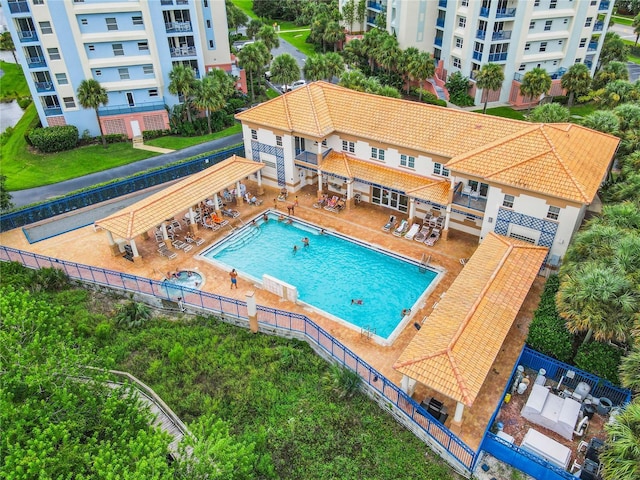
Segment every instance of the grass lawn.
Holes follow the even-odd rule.
[[[189,137],[167,136],[145,141],[146,145],[177,150],[203,143],[209,141],[239,133],[242,131],[241,124],[237,123],[232,126],[219,132],[200,136]]]
[[[524,120],[524,115],[522,111],[515,110],[510,107],[497,107],[493,108],[487,108],[486,114],[490,115],[519,120]],[[477,113],[482,113],[482,108],[478,109],[473,111]]]
[[[599,109],[596,105],[592,103],[587,104],[580,104],[578,105],[574,104],[574,106],[570,108],[571,116],[575,115],[583,117],[588,115]]]
[[[271,88],[269,88],[266,93],[266,97],[267,95],[268,99],[272,99],[277,97],[281,95],[280,93]]]
[[[283,39],[292,45],[302,53],[306,55],[312,55],[316,53],[315,46],[305,42],[309,34],[310,30],[305,31],[293,32],[282,32],[278,35]]]
[[[622,16],[616,15],[612,15],[611,19],[614,23],[624,25],[631,26],[633,22],[633,17]]]
[[[30,96],[30,92],[21,66],[16,64],[0,61],[0,68],[4,73],[0,82],[0,99],[4,99],[7,98],[12,99],[20,97]]]
[[[257,19],[258,18],[256,14],[254,13],[252,9],[253,5],[253,0],[232,0],[232,3],[241,9],[246,14],[251,18]]]

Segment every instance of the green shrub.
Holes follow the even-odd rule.
[[[98,324],[95,329],[94,334],[99,341],[104,342],[110,339],[113,334],[113,327],[111,323],[107,321],[103,321]]]
[[[593,341],[580,346],[575,357],[574,363],[578,368],[594,374],[619,386],[620,382],[618,375],[618,371],[622,355],[622,350],[614,346],[596,341]]]
[[[170,130],[147,130],[142,132],[144,141],[149,140],[157,138],[168,135],[170,134]]]
[[[555,275],[548,278],[537,309],[534,314],[534,317],[529,327],[529,332],[526,342],[531,348],[564,362],[570,362],[572,358],[572,342],[573,338],[570,332],[566,328],[564,320],[558,314],[555,301],[555,296],[559,287],[559,278]]]
[[[24,110],[32,103],[32,98],[27,96],[28,97],[21,97],[17,99],[17,102],[21,109]]]
[[[0,135],[0,146],[1,146],[5,145],[13,133],[14,129],[15,128],[10,126],[1,134]]]
[[[179,343],[175,343],[168,355],[169,359],[172,364],[178,364],[182,362],[185,356],[185,350],[183,346]]]
[[[449,92],[449,101],[459,106],[474,106],[474,99],[467,94],[471,86],[468,78],[463,76],[460,72],[455,72],[454,74],[450,75],[448,80],[445,85],[445,86]]]
[[[123,134],[109,134],[104,136],[107,144],[112,144],[117,143],[128,142],[129,139],[128,139],[127,135]]]
[[[32,131],[37,128],[41,127],[41,123],[39,117],[36,115],[27,127],[24,134],[24,138],[26,142],[29,146],[34,146],[29,137]]]
[[[72,125],[58,126],[33,129],[29,135],[30,143],[40,151],[44,153],[50,153],[73,149],[77,146],[78,140],[78,128]]]
[[[420,97],[420,92],[422,92],[422,102],[429,104],[446,107],[448,103],[444,100],[439,99],[436,95],[425,89],[416,88],[411,90],[416,97]]]

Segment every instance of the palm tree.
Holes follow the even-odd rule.
[[[355,20],[356,14],[356,9],[355,0],[349,0],[343,4],[342,9],[342,14],[345,21],[349,26],[349,33],[353,33],[353,24]]]
[[[600,69],[594,76],[591,88],[597,90],[605,87],[610,82],[617,80],[629,80],[629,74],[625,63],[617,61],[611,61]]]
[[[359,0],[356,6],[356,17],[363,31],[367,28],[365,28],[365,24],[367,5],[367,0]]]
[[[254,74],[259,72],[268,61],[269,53],[264,43],[260,42],[246,45],[238,54],[239,63],[245,70],[249,72],[251,93],[252,101],[255,101],[253,78]]]
[[[375,58],[377,63],[389,73],[398,63],[398,61],[402,56],[397,39],[389,35],[375,51]]]
[[[529,97],[530,100],[527,114],[530,112],[531,104],[535,98],[547,92],[551,86],[552,80],[548,73],[542,67],[537,67],[525,73],[520,87],[520,91],[525,97]]]
[[[15,51],[15,46],[13,40],[9,31],[1,33],[0,40],[0,50],[7,51],[11,51],[15,63],[18,64],[18,62]]]
[[[345,71],[341,76],[340,80],[339,85],[344,87],[350,89],[361,92],[364,91],[364,86],[367,80],[365,76],[361,71],[357,70],[353,70],[349,71]]]
[[[95,112],[97,121],[100,131],[103,147],[107,149],[106,140],[100,120],[99,107],[107,105],[108,101],[108,95],[106,89],[102,87],[100,83],[94,79],[85,79],[80,84],[76,93],[78,99],[78,103],[84,108],[93,108]]]
[[[256,36],[257,39],[263,42],[269,51],[270,53],[274,48],[278,48],[280,44],[278,35],[273,27],[268,25],[263,25],[258,32]]]
[[[332,51],[337,52],[338,43],[344,41],[346,37],[344,29],[337,21],[333,21],[328,23],[324,31],[323,40],[328,43],[333,44],[334,50]]]
[[[195,71],[190,67],[177,63],[169,73],[169,78],[170,82],[168,86],[169,92],[174,95],[182,96],[185,107],[188,122],[192,122],[190,109],[191,97],[195,89],[196,83]]]
[[[419,100],[422,100],[423,82],[435,74],[435,65],[433,59],[429,53],[423,51],[419,53],[419,55],[415,56],[407,67],[410,76],[413,81],[419,81]]]
[[[262,21],[258,19],[252,19],[247,27],[246,32],[247,36],[253,40],[256,36],[257,34],[264,25]]]
[[[366,61],[366,57],[365,48],[362,40],[356,38],[348,42],[344,47],[342,54],[347,65],[348,65],[352,68],[358,68],[364,63],[363,60]]]
[[[386,38],[389,34],[386,31],[378,29],[373,29],[368,32],[364,35],[363,42],[364,50],[369,60],[369,66],[372,72],[374,69],[374,64],[376,53]]]
[[[328,76],[327,65],[324,55],[318,54],[308,56],[303,68],[304,72],[305,78],[310,81],[324,79]]]
[[[541,123],[558,123],[567,122],[570,117],[570,113],[569,109],[557,103],[548,103],[534,108],[529,117],[529,121]]]
[[[605,133],[608,133],[614,135],[618,133],[620,127],[620,123],[619,119],[613,111],[598,110],[584,117],[582,121],[583,126]]]
[[[327,79],[330,80],[334,77],[340,77],[345,70],[345,65],[344,60],[341,55],[335,52],[330,52],[324,55],[326,67]]]
[[[284,85],[288,85],[300,78],[300,70],[296,60],[293,56],[287,53],[285,53],[275,57],[271,65],[271,77],[274,82]]]
[[[485,115],[488,101],[489,91],[495,91],[500,89],[504,80],[504,74],[501,65],[494,63],[487,63],[481,67],[475,78],[477,87],[483,90],[484,103],[483,112]]]
[[[632,26],[636,35],[634,46],[637,46],[639,38],[640,38],[640,13],[634,17],[632,24]]]
[[[640,346],[636,345],[624,358],[623,356],[619,371],[619,377],[623,386],[640,393]]]
[[[635,480],[640,478],[640,399],[636,398],[633,402],[627,405],[620,414],[616,416],[614,421],[605,425],[607,436],[605,447],[599,457],[603,464],[602,477],[606,480]]]
[[[402,96],[399,91],[399,90],[392,86],[386,85],[382,85],[378,91],[376,92],[378,95],[393,98],[402,98]]]
[[[194,102],[195,106],[201,109],[205,110],[205,114],[207,119],[208,133],[212,134],[211,122],[211,118],[210,114],[215,111],[222,109],[226,105],[226,101],[223,89],[216,77],[216,76],[207,74],[197,84],[195,89]]]
[[[148,320],[151,318],[151,309],[146,304],[137,302],[132,297],[125,303],[117,306],[115,319],[118,325],[124,326],[128,328],[133,328],[141,326]]]
[[[629,47],[625,44],[623,39],[616,33],[609,30],[605,35],[605,37],[599,59],[600,65],[603,66],[613,61],[624,62],[626,61],[629,51]]]
[[[420,51],[415,47],[409,47],[402,52],[402,58],[400,62],[402,67],[402,71],[407,90],[407,96],[410,92],[410,82],[411,78],[409,70],[409,65],[415,60],[416,56],[420,54]]]
[[[578,63],[571,66],[561,78],[561,84],[562,88],[569,92],[568,107],[570,108],[573,104],[575,95],[583,95],[587,94],[592,81],[589,68],[585,65],[581,63]]]

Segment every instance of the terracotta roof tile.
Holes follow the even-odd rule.
[[[455,400],[471,406],[476,397],[529,290],[547,253],[547,249],[514,239],[489,233],[432,313],[395,363],[394,368],[400,372]]]

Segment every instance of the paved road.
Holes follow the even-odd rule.
[[[231,136],[211,141],[184,149],[143,160],[137,162],[54,184],[20,191],[11,192],[12,202],[15,206],[23,206],[66,194],[70,192],[115,179],[132,175],[136,173],[191,157],[231,146],[242,142],[242,134],[236,134]]]

